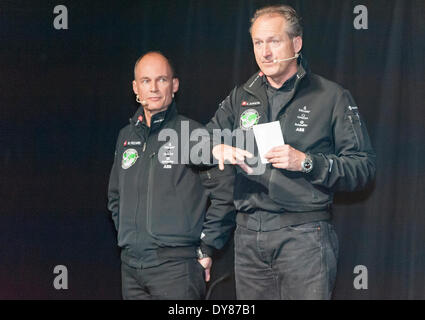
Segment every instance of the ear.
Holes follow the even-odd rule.
[[[293,38],[293,43],[294,51],[295,53],[299,53],[301,51],[302,47],[302,38],[299,36]]]
[[[173,93],[176,93],[178,91],[179,87],[179,82],[178,78],[173,78]]]
[[[137,95],[138,94],[137,89],[137,85],[135,80],[132,81],[133,92]]]

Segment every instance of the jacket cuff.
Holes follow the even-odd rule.
[[[207,254],[210,257],[212,257],[214,254],[216,250],[213,247],[209,246],[202,241],[201,242],[200,247],[203,253]]]

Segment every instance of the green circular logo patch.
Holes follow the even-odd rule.
[[[135,163],[139,156],[137,150],[133,149],[128,149],[123,153],[122,162],[122,167],[123,169],[127,169],[129,168]]]
[[[245,110],[241,115],[240,120],[240,127],[245,130],[247,130],[251,128],[255,125],[258,124],[260,116],[259,115],[258,111],[254,109],[247,109],[249,110]]]

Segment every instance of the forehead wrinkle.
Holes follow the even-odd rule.
[[[261,33],[268,32],[272,33],[276,35],[282,35],[283,33],[287,33],[287,23],[285,19],[281,16],[279,15],[266,15],[264,16],[260,16],[254,23],[252,27],[252,31],[251,34],[253,37],[255,32],[256,34],[261,31]],[[281,20],[279,22],[275,22],[276,20],[277,19]]]

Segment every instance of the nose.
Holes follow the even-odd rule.
[[[270,49],[270,45],[266,42],[263,47],[262,53],[263,57],[267,59],[268,58],[270,57],[271,53]]]
[[[150,90],[151,92],[155,92],[158,91],[158,86],[156,81],[151,81],[151,85]]]

